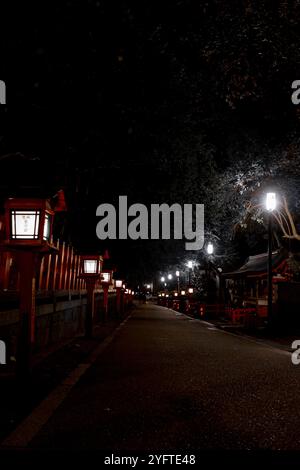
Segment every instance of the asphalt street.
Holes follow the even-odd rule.
[[[219,330],[208,324],[153,304],[139,306],[110,342],[101,350],[93,363],[84,365],[82,374],[46,422],[37,427],[27,445],[29,449],[58,450],[102,450],[121,453],[169,451],[186,452],[208,450],[300,450],[300,366],[292,365],[290,353]]]

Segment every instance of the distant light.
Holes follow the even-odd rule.
[[[165,297],[165,293],[160,294],[163,296],[161,297]]]
[[[168,274],[168,279],[171,280],[172,278],[172,274]]]
[[[165,277],[163,275],[161,278],[161,282],[165,282]]]
[[[165,288],[167,285],[167,283],[164,283]]]
[[[185,290],[181,290],[181,294],[183,297],[186,293]]]
[[[146,287],[148,288],[146,289],[148,289],[152,288],[151,287],[150,283],[149,285],[148,283]]]
[[[276,209],[277,204],[276,197],[276,193],[272,192],[268,192],[266,198],[266,209],[271,212]]]
[[[158,294],[158,297],[161,297],[162,295],[163,294]]]
[[[194,291],[194,289],[193,288],[189,288],[188,291],[191,295]]]
[[[193,261],[188,261],[187,265],[189,269],[192,269],[193,267]]]
[[[166,297],[169,297],[169,294],[166,294]]]
[[[209,255],[213,254],[214,248],[213,244],[210,242],[209,242],[207,246],[207,251],[208,255]]]
[[[179,277],[180,275],[180,273],[177,269],[176,274],[176,276]]]
[[[115,281],[116,283],[116,288],[122,288],[122,280],[117,280]]]
[[[175,291],[174,296],[177,297],[178,295],[177,291],[176,293]]]

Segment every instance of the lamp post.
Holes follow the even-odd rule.
[[[268,299],[268,326],[272,325],[273,321],[273,305],[272,284],[272,213],[276,208],[277,205],[276,194],[275,192],[268,192],[266,196],[266,208],[268,212],[268,262],[267,277]]]
[[[188,261],[187,265],[189,270],[188,283],[190,287],[191,284],[191,272],[193,268],[193,261]]]
[[[20,272],[20,316],[18,332],[16,357],[17,361],[16,366],[17,377],[27,377],[31,370],[31,359],[32,349],[35,339],[35,289],[36,273],[42,257],[46,254],[57,251],[51,242],[52,238],[52,228],[54,215],[54,211],[49,200],[43,199],[35,199],[11,198],[5,202],[5,228],[6,232],[5,237],[1,244],[1,250],[15,252],[17,264]]]
[[[97,255],[81,255],[81,272],[79,277],[85,280],[87,291],[87,302],[85,320],[85,336],[90,339],[93,335],[94,309],[94,292],[96,283],[100,277],[102,263],[103,261],[101,256]]]
[[[123,285],[123,281],[121,280],[116,280],[115,283],[116,291],[117,309],[117,315],[120,316],[121,314],[121,294]]]
[[[177,283],[177,291],[179,294],[180,286],[180,274],[179,270],[176,270],[176,271],[175,275],[176,273]]]
[[[108,291],[112,281],[112,270],[106,270],[102,272],[101,277],[101,283],[103,290],[104,295],[104,299],[103,303],[104,307],[105,320],[107,319],[108,311]]]

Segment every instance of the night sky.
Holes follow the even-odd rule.
[[[116,203],[119,195],[128,195],[130,203],[205,203],[207,236],[218,240],[220,253],[226,253],[226,263],[233,264],[265,248],[264,234],[256,230],[233,236],[233,227],[242,215],[245,197],[256,195],[256,190],[270,180],[289,190],[291,207],[297,207],[299,197],[299,109],[291,103],[291,83],[300,77],[300,6],[297,1],[193,1],[189,0],[139,1],[62,1],[56,2],[24,2],[3,13],[0,35],[0,77],[7,85],[7,105],[0,108],[0,181],[2,198],[23,193],[53,195],[60,188],[64,188],[69,209],[62,224],[57,225],[57,235],[69,240],[80,250],[109,250],[121,269],[134,279],[146,280],[158,270],[183,263],[188,255],[180,242],[123,241],[99,242],[95,235],[95,207],[104,202]],[[245,191],[238,191],[239,184],[245,185]]]

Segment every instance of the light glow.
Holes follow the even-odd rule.
[[[271,212],[276,209],[277,204],[276,197],[276,193],[272,192],[268,192],[266,198],[266,207],[267,211]]]
[[[207,246],[207,251],[208,255],[214,254],[213,253],[214,251],[214,247],[212,243],[210,241]]]
[[[38,239],[39,233],[40,211],[12,210],[11,213],[11,223],[12,233],[11,235],[13,239]]]

